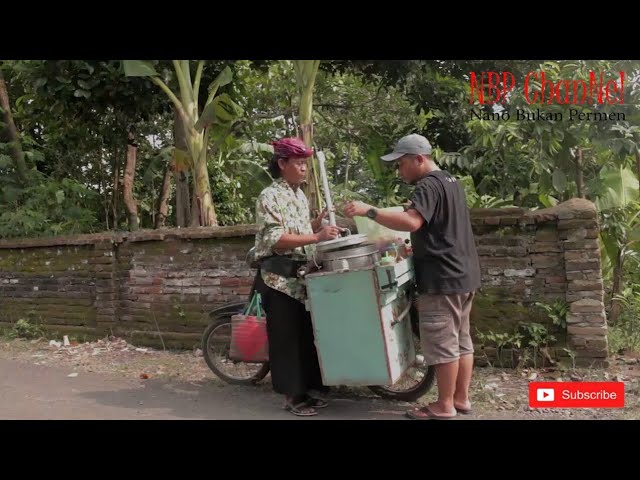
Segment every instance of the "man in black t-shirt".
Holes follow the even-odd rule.
[[[400,139],[391,153],[382,157],[384,161],[395,162],[401,178],[416,187],[409,206],[404,212],[383,211],[361,202],[349,202],[344,209],[346,216],[366,216],[391,230],[410,231],[418,292],[417,307],[419,312],[421,344],[426,364],[435,366],[439,400],[423,408],[406,412],[411,419],[444,419],[471,412],[469,393],[473,367],[473,346],[470,334],[469,316],[475,291],[481,286],[480,267],[463,187],[454,176],[440,169],[431,158],[432,147],[425,137],[413,133]]]

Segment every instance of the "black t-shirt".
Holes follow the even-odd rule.
[[[457,179],[445,171],[438,170],[429,173],[417,183],[409,208],[413,208],[423,216],[425,222],[419,230],[411,233],[411,237],[418,290],[421,293],[446,294],[469,293],[479,288],[481,284],[480,267],[464,191]]]

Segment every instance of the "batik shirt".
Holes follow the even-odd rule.
[[[288,250],[277,250],[273,248],[283,234],[313,234],[310,219],[310,213],[308,201],[301,188],[294,189],[282,178],[275,180],[272,185],[264,189],[259,196],[256,203],[256,222],[258,226],[258,231],[255,238],[255,260],[274,255],[292,255],[294,259],[309,260],[315,251],[315,245],[310,245]],[[290,296],[303,303],[306,298],[306,292],[303,284],[298,278],[287,278],[274,273],[262,271],[261,275],[266,285]]]

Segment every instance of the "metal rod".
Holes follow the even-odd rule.
[[[390,324],[392,327],[397,324],[404,320],[404,319],[409,313],[412,306],[411,300],[403,311],[396,319],[392,320]]]
[[[336,226],[335,214],[333,210],[333,206],[325,167],[325,157],[323,151],[317,151],[316,154],[318,161],[319,168],[322,182],[325,200],[326,205],[329,212],[329,222],[331,226]]]

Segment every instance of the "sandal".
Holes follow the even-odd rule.
[[[313,397],[309,395],[307,395],[307,397],[305,401],[307,406],[314,408],[314,409],[325,408],[329,405],[328,402],[320,398]]]
[[[458,414],[465,415],[469,415],[473,414],[473,410],[471,406],[468,408],[464,408],[458,407],[454,405],[454,407],[456,410]]]
[[[408,411],[405,414],[408,418],[418,420],[448,420],[456,417],[454,415],[440,415],[435,413],[428,407],[424,407]]]
[[[318,414],[317,410],[311,406],[309,406],[307,402],[304,401],[296,404],[288,403],[285,404],[284,409],[298,416],[313,416]]]

